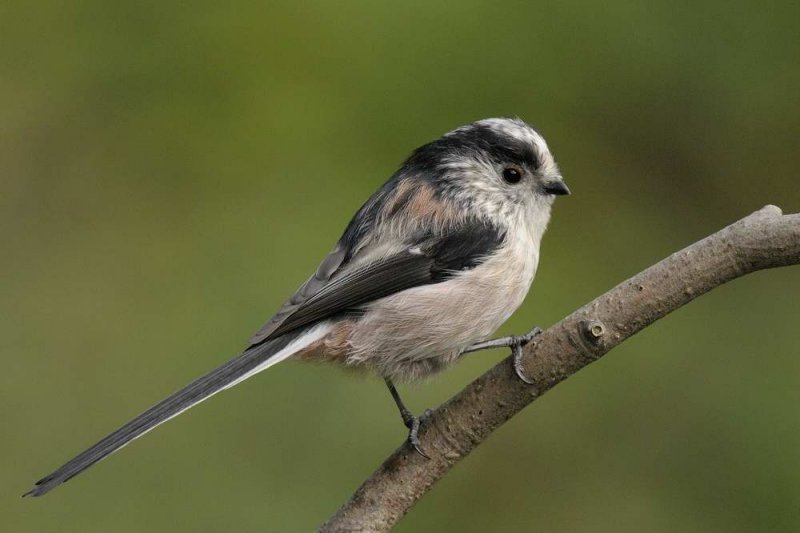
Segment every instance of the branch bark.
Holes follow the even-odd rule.
[[[697,297],[729,281],[755,271],[800,263],[800,214],[784,215],[776,206],[767,206],[758,211],[672,255],[622,283],[552,326],[524,348],[523,371],[535,384],[527,385],[514,374],[510,357],[489,370],[435,410],[422,424],[420,439],[431,460],[421,457],[407,445],[401,446],[360,486],[352,497],[321,527],[319,531],[386,531],[392,528],[431,487],[496,429],[547,391],[639,331]]]

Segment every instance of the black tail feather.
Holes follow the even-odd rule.
[[[91,466],[157,426],[228,386],[257,367],[298,337],[301,332],[291,332],[280,337],[252,347],[240,355],[183,388],[135,418],[65,464],[55,471],[36,482],[34,488],[22,496],[41,496],[80,473]]]

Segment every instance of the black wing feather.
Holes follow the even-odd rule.
[[[399,254],[366,265],[330,282],[310,298],[292,314],[275,330],[274,335],[280,335],[313,322],[354,308],[362,304],[417,286],[432,283],[432,268],[434,261],[430,258],[405,251]]]
[[[505,233],[492,225],[474,221],[443,237],[429,237],[411,245],[399,253],[361,266],[334,278],[294,308],[270,333],[267,339],[278,336],[325,318],[356,309],[362,305],[413,287],[446,281],[458,272],[473,268],[481,263],[503,243]]]

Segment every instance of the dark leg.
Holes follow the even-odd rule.
[[[520,336],[511,336],[480,342],[473,345],[464,350],[462,354],[473,352],[486,349],[502,347],[510,347],[513,355],[513,365],[515,372],[520,379],[526,383],[533,384],[533,381],[526,377],[522,371],[522,348],[543,331],[539,327],[535,327],[531,331],[524,335]]]
[[[424,453],[421,447],[418,435],[420,424],[420,419],[412,414],[405,406],[395,386],[389,378],[385,378],[386,384],[400,412],[404,424],[409,430],[408,441],[419,454],[429,460],[431,458]]]

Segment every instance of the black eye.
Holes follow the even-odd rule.
[[[504,180],[508,183],[513,184],[519,183],[522,178],[522,174],[520,170],[514,167],[506,167],[502,172],[502,176]]]

